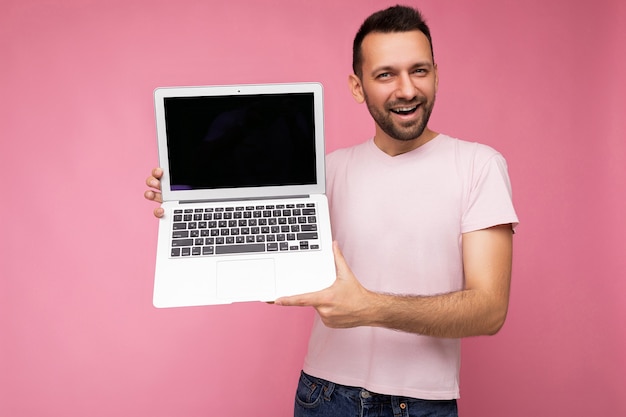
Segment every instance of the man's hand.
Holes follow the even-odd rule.
[[[161,184],[160,180],[163,174],[162,168],[154,168],[151,174],[153,174],[146,179],[146,185],[151,188],[145,191],[144,196],[147,199],[158,203],[162,203]],[[154,208],[154,212],[155,217],[159,218],[163,216],[164,210],[160,207]]]
[[[338,246],[337,242],[333,242],[333,250],[335,261],[337,277],[333,285],[323,290],[316,292],[280,298],[276,300],[274,304],[285,306],[310,306],[314,307],[325,325],[332,328],[347,328],[361,326],[367,324],[366,314],[370,305],[376,298],[376,294],[369,291],[362,286],[349,268]]]

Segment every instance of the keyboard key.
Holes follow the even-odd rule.
[[[176,239],[172,240],[172,247],[176,247],[193,246],[193,239]]]
[[[318,235],[317,232],[305,232],[301,233],[298,233],[297,236],[297,240],[309,240],[318,239]]]
[[[216,246],[215,250],[216,254],[225,254],[244,253],[261,252],[265,252],[267,246],[263,243],[259,243],[257,244],[247,244]]]

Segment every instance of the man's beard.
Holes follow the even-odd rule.
[[[429,103],[425,97],[420,96],[408,101],[402,100],[386,103],[383,111],[370,104],[367,94],[363,94],[369,111],[374,120],[381,129],[389,136],[394,139],[402,141],[410,141],[419,138],[426,128],[435,103],[435,98]],[[422,110],[422,115],[418,119],[407,124],[401,125],[394,123],[391,117],[391,108],[412,107],[419,104],[417,111]]]

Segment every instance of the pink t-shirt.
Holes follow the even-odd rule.
[[[463,288],[461,234],[497,225],[518,222],[512,203],[510,186],[505,159],[500,154],[488,146],[462,141],[443,135],[439,135],[428,143],[408,153],[392,157],[379,150],[372,140],[353,147],[336,151],[327,156],[327,191],[329,199],[334,239],[338,242],[349,265],[361,283],[370,290],[400,294],[427,295],[456,291]],[[363,327],[348,329],[329,329],[316,317],[303,370],[314,376],[345,385],[365,388],[373,392],[425,399],[451,399],[459,397],[460,340],[430,337],[381,328]]]

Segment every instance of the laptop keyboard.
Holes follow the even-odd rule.
[[[171,257],[187,257],[250,253],[289,252],[319,250],[317,220],[315,203],[308,203],[269,205],[212,207],[208,208],[175,209],[173,215],[173,223]]]

